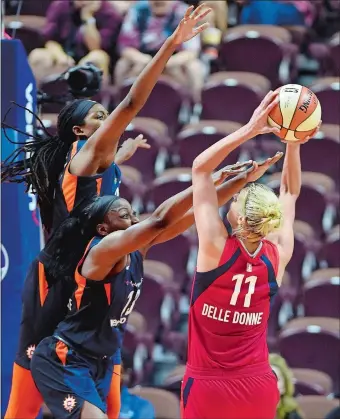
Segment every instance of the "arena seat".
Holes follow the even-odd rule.
[[[171,77],[161,76],[155,86],[150,96],[145,104],[138,114],[137,116],[153,118],[165,123],[170,131],[170,135],[174,135],[180,127],[180,113],[183,107],[188,107],[191,100],[189,93],[186,91],[186,87],[176,82]],[[124,99],[129,91],[135,79],[129,79],[124,82],[123,86],[118,88],[117,103]]]
[[[339,356],[340,346],[340,319],[321,317],[301,317],[290,321],[283,328],[279,335],[279,349],[281,354],[292,368],[309,368],[318,370],[326,373],[332,378],[334,386],[333,391],[339,390],[339,378],[338,374],[340,366],[340,360]]]
[[[142,201],[143,195],[145,191],[145,186],[142,181],[142,176],[141,172],[134,168],[127,165],[119,165],[122,172],[122,182],[119,189],[121,197],[127,199],[131,204],[134,210],[139,210],[142,206]]]
[[[168,329],[176,326],[179,319],[179,311],[180,289],[179,284],[175,282],[174,277],[175,276],[174,271],[170,266],[163,262],[149,259],[144,261],[144,274],[162,284],[165,292],[165,296],[163,300],[163,304],[161,308],[161,316],[164,329],[168,330]]]
[[[340,32],[337,32],[331,37],[327,43],[323,43],[319,42],[311,43],[308,48],[309,53],[312,57],[318,61],[319,65],[319,76],[337,76],[339,72],[340,64]],[[335,3],[339,4],[338,0],[335,0]]]
[[[307,284],[308,282],[309,281],[318,280],[329,279],[335,277],[339,277],[340,273],[340,267],[335,267],[337,268],[323,268],[315,270],[312,273],[307,279]]]
[[[135,310],[130,314],[124,336],[123,346],[129,353],[133,354],[133,382],[141,382],[146,375],[150,374],[153,365],[152,358],[152,353],[154,346],[154,337],[148,330],[147,321],[143,315]]]
[[[324,373],[320,371],[315,370],[306,368],[293,368],[292,371],[294,377],[295,391],[296,395],[324,395],[326,396],[330,394],[332,390],[332,382],[331,377]]]
[[[322,237],[325,232],[331,227],[334,219],[335,209],[328,206],[328,195],[330,195],[334,192],[336,188],[334,180],[324,174],[313,172],[302,172],[302,183],[301,192],[296,204],[296,219],[307,222],[316,232],[317,237]],[[278,193],[279,191],[281,177],[281,173],[274,173],[268,180],[268,185]],[[310,203],[313,202],[313,211],[311,211]],[[327,208],[329,211],[325,212]]]
[[[162,203],[167,199],[191,186],[191,168],[172,168],[164,171],[163,174],[156,178],[148,188],[145,195],[145,203],[147,204],[147,208],[154,208],[158,206]]]
[[[187,272],[188,263],[191,251],[191,243],[189,238],[187,234],[182,234],[168,242],[163,243],[153,247],[149,250],[147,255],[147,259],[155,260],[163,262],[170,266],[174,271],[174,278],[175,282],[179,285],[181,289],[186,286],[190,279]]]
[[[200,123],[187,125],[178,134],[176,140],[176,148],[180,161],[180,165],[191,169],[193,161],[200,153],[224,137],[239,129],[240,125],[232,122],[212,121],[201,121]],[[239,160],[240,154],[240,149],[236,149],[228,155],[228,157],[222,162],[218,168],[221,168],[229,164],[234,164]]]
[[[297,402],[303,413],[305,419],[314,419],[325,418],[328,413],[333,409],[339,406],[339,401],[335,399],[330,399],[323,396],[317,396],[308,395],[302,396],[297,397]]]
[[[325,135],[321,131],[321,135],[314,138],[309,141],[307,146],[301,148],[301,166],[303,171],[313,171],[327,175],[335,181],[339,186],[339,178],[338,174],[340,161],[339,157],[340,149],[340,140],[337,141],[332,138],[323,136]]]
[[[269,79],[274,89],[281,84],[290,82],[294,78],[296,57],[298,49],[295,45],[291,44],[291,36],[288,30],[278,27],[270,25],[241,25],[236,28],[229,30],[226,34],[220,46],[220,59],[222,68],[231,71],[248,71],[262,75]]]
[[[304,285],[303,294],[303,298],[304,316],[322,317],[327,317],[340,318],[340,279],[339,272],[337,277],[333,277],[326,279],[318,279],[310,280]]]
[[[225,120],[237,122],[243,124],[248,122],[255,108],[258,106],[265,95],[270,89],[270,81],[261,75],[248,72],[220,72],[210,75],[202,90],[201,99],[201,111],[200,118],[204,120]]]
[[[150,118],[136,117],[121,136],[120,143],[121,145],[127,138],[135,138],[142,133],[152,147],[148,150],[138,150],[128,161],[129,166],[131,166],[139,170],[142,174],[143,180],[147,183],[153,180],[155,176],[160,174],[164,171],[168,154],[167,149],[170,147],[171,141],[169,137],[167,126],[160,121]]]
[[[24,46],[28,55],[34,48],[40,48],[44,46],[44,41],[42,35],[42,30],[46,22],[46,18],[41,16],[23,16],[9,15],[4,17],[4,21],[6,30],[11,36],[13,28],[15,31],[15,38],[20,39]],[[35,3],[41,3],[39,2],[32,2]]]
[[[325,243],[321,249],[319,254],[318,259],[321,265],[327,265],[327,267],[334,268],[339,266],[340,244],[340,225],[336,225],[327,235]]]
[[[340,81],[340,77],[326,77],[318,79],[309,86],[312,91],[316,94],[320,102],[322,109],[322,119],[324,123],[340,125],[340,104],[339,99]]]

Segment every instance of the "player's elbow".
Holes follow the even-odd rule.
[[[135,92],[134,86],[133,85],[131,89],[125,98],[122,103],[123,108],[127,111],[137,113],[144,105],[146,101],[146,99],[144,100],[140,95],[136,95]]]
[[[199,156],[194,159],[192,167],[192,173],[193,177],[199,175],[206,172],[204,163],[200,157],[201,156]]]
[[[149,220],[151,224],[153,230],[157,230],[160,232],[161,232],[167,228],[170,224],[170,220],[168,216],[165,214],[152,214]]]

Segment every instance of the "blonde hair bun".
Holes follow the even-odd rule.
[[[251,241],[258,241],[281,227],[283,219],[283,215],[281,205],[278,198],[273,191],[273,190],[266,186],[261,184],[252,183],[241,191],[238,199],[240,216],[244,218],[246,222],[242,223],[236,231],[236,234]]]

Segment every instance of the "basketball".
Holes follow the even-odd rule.
[[[268,123],[272,126],[280,129],[279,137],[287,141],[296,141],[305,139],[307,136],[311,135],[320,122],[321,120],[321,107],[317,96],[310,90],[307,87],[295,84],[289,84],[279,88],[279,102],[270,113],[268,117]]]

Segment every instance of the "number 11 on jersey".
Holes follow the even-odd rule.
[[[257,280],[257,276],[250,276],[245,278],[245,281],[244,278],[245,274],[238,274],[233,276],[232,280],[237,282],[236,283],[234,289],[234,291],[230,300],[230,305],[231,305],[235,306],[237,302],[241,289],[242,284],[244,279],[244,283],[249,283],[247,295],[246,293],[245,297],[243,307],[250,307],[251,297],[255,290],[255,285]]]

